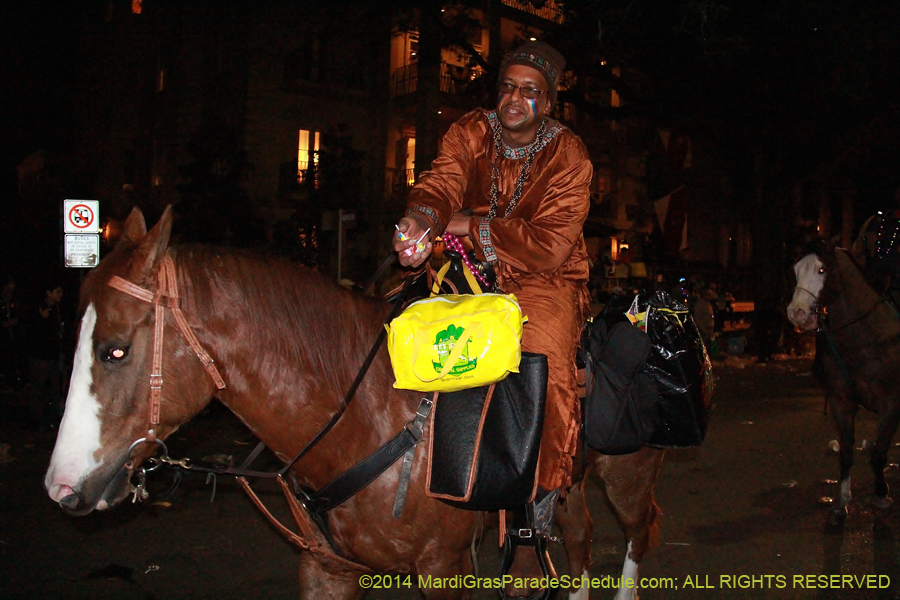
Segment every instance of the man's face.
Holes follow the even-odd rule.
[[[548,93],[541,93],[536,99],[525,98],[519,89],[513,89],[512,93],[499,93],[498,98],[497,113],[501,124],[505,129],[514,134],[524,134],[531,133],[532,137],[539,127],[542,117],[549,112],[550,107]],[[500,81],[524,88],[533,88],[547,92],[549,87],[542,73],[535,68],[524,65],[515,64],[508,67]]]
[[[62,287],[57,287],[47,292],[47,297],[48,301],[52,304],[56,304],[60,303],[63,297],[64,292]]]

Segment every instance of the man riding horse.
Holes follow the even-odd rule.
[[[401,234],[392,243],[404,266],[418,267],[430,257],[434,237],[440,233],[456,235],[496,275],[496,289],[515,294],[527,318],[522,341],[522,350],[549,356],[549,378],[536,497],[524,512],[530,517],[528,524],[520,520],[509,529],[514,547],[518,534],[549,536],[559,492],[571,484],[573,457],[576,451],[580,415],[576,386],[575,353],[581,329],[589,313],[588,260],[582,229],[589,210],[589,186],[593,170],[586,147],[577,134],[549,116],[557,98],[558,82],[566,61],[555,49],[542,42],[529,42],[519,47],[503,61],[499,74],[496,110],[474,109],[455,123],[445,135],[431,170],[423,173],[410,193],[406,216],[397,223]],[[518,545],[512,571],[523,569],[534,557],[526,548]],[[425,234],[423,247],[415,244]]]
[[[863,266],[867,275],[877,292],[881,293],[896,307],[900,307],[900,208],[887,211],[880,211],[868,219],[863,225],[857,238],[852,247],[852,254],[859,264]],[[900,191],[895,198],[900,201]]]

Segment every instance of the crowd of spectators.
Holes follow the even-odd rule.
[[[4,274],[0,291],[0,392],[4,392],[1,401],[7,406],[0,406],[0,410],[7,415],[13,410],[10,404],[15,397],[23,408],[28,427],[32,429],[49,430],[58,427],[62,415],[76,333],[75,325],[74,302],[69,302],[65,277],[51,274],[42,276],[22,288],[14,275]]]

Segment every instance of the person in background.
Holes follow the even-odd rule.
[[[28,402],[29,416],[32,426],[45,430],[57,427],[62,416],[61,385],[63,350],[64,326],[60,305],[64,294],[62,285],[54,283],[45,289],[43,299],[33,310],[28,319],[27,334],[29,353],[29,365],[32,388]]]
[[[16,295],[16,280],[10,275],[3,275],[2,280],[2,288],[0,288],[0,388],[5,390],[18,388],[22,382],[23,375],[20,332],[20,308]]]
[[[782,333],[784,316],[778,309],[774,299],[769,296],[762,300],[759,307],[755,312],[755,336],[757,344],[757,363],[764,364],[773,359],[774,352]]]
[[[527,528],[515,524],[506,533],[548,537],[560,492],[570,485],[580,421],[576,382],[575,354],[580,333],[590,310],[588,255],[582,232],[590,205],[589,187],[593,169],[584,142],[568,128],[550,117],[565,61],[558,51],[543,42],[527,42],[508,56],[501,65],[497,87],[498,99],[496,110],[475,109],[458,120],[443,137],[438,157],[410,191],[406,216],[399,220],[393,244],[402,265],[416,267],[428,260],[436,234],[453,234],[495,273],[498,289],[516,296],[527,319],[522,340],[522,350],[548,355],[549,375],[536,498],[524,511],[534,516]],[[521,572],[522,561],[535,560],[533,550],[518,544],[511,572]],[[423,248],[417,249],[416,241],[422,236]]]

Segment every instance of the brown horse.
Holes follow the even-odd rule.
[[[820,249],[803,257],[794,267],[797,283],[792,300],[787,310],[791,322],[807,330],[818,330],[817,359],[821,359],[827,391],[827,400],[839,434],[840,475],[840,497],[831,514],[832,523],[840,523],[846,518],[851,497],[851,476],[855,438],[855,416],[861,406],[879,413],[877,438],[870,454],[870,462],[875,478],[875,507],[886,511],[892,504],[884,474],[889,449],[900,422],[900,389],[896,381],[900,366],[900,320],[895,310],[870,285],[847,251],[824,243]]]
[[[81,298],[83,315],[66,409],[44,484],[51,498],[73,516],[109,508],[129,495],[132,474],[178,427],[200,412],[215,395],[286,464],[338,412],[344,395],[390,310],[390,304],[342,289],[318,273],[283,261],[199,245],[168,246],[172,217],[169,209],[148,234],[142,214],[136,208],[125,223],[122,240],[83,283]],[[405,506],[398,521],[391,516],[402,465],[399,461],[355,495],[325,514],[330,540],[316,533],[316,540],[334,547],[335,553],[300,552],[301,598],[359,598],[364,592],[358,579],[366,572],[413,575],[437,578],[471,575],[475,571],[470,546],[478,533],[477,513],[457,509],[425,495],[425,462],[420,452],[413,464]],[[422,394],[395,389],[387,352],[381,348],[356,393],[356,398],[330,432],[290,469],[299,485],[318,490],[396,435],[415,416]],[[655,533],[657,508],[652,493],[663,452],[646,448],[632,456],[591,458],[604,480],[629,542],[624,576],[636,576],[636,566]],[[591,525],[581,485],[575,485],[557,512],[573,577],[586,575],[590,560]],[[427,598],[454,598],[467,595],[466,589],[433,587],[421,590]],[[622,589],[619,598],[634,597],[634,589]],[[573,590],[585,599],[587,590]]]

